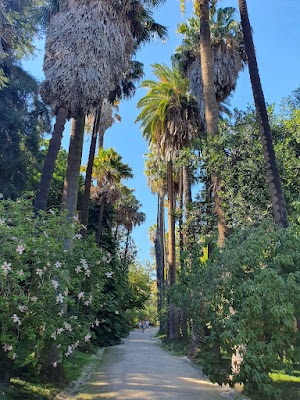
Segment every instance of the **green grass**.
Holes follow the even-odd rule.
[[[276,387],[283,392],[285,400],[299,400],[300,398],[300,370],[295,370],[297,371],[293,371],[292,375],[287,375],[282,372],[278,372],[270,374],[271,377]]]
[[[16,377],[11,380],[11,384],[9,388],[4,391],[0,386],[0,400],[51,400],[65,387],[61,386],[56,386],[52,384],[42,384],[36,383],[36,376],[31,382],[29,377],[26,381]],[[83,352],[77,351],[71,359],[65,361],[64,366],[66,378],[70,382],[77,380],[85,366],[92,361],[93,354],[96,352],[96,348],[88,352]]]

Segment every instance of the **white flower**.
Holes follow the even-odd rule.
[[[43,232],[43,233],[46,238],[48,238],[49,237],[46,231]],[[45,223],[45,221],[42,222]]]
[[[59,316],[63,316],[64,315],[64,311],[62,310],[61,309],[58,313]]]
[[[24,272],[22,268],[21,270],[16,273],[20,276],[18,277],[20,277],[24,276]]]
[[[104,256],[103,255],[102,260],[105,264],[107,262],[107,258],[108,257]]]
[[[12,357],[11,357],[13,360],[16,359],[17,355],[16,353],[13,353]]]
[[[73,238],[74,239],[82,239],[83,238],[82,234],[75,234]]]
[[[8,352],[13,350],[13,346],[12,345],[4,344],[3,346],[4,352]]]
[[[100,322],[97,318],[95,321],[95,325],[97,328],[100,324]]]
[[[112,278],[113,274],[113,272],[106,272],[105,274],[107,278]]]
[[[90,277],[91,276],[91,272],[90,269],[86,269],[85,272],[85,276]]]
[[[4,197],[2,193],[0,193],[0,199],[3,199]]]
[[[73,329],[71,325],[72,324],[70,324],[66,322],[64,322],[64,326],[65,330],[70,331],[70,332],[74,330]]]
[[[81,292],[78,294],[78,298],[79,300],[83,298],[84,296],[84,292]]]
[[[84,339],[86,343],[87,342],[91,339],[91,336],[92,338],[91,334],[87,334]]]
[[[57,335],[59,335],[63,332],[64,332],[65,329],[63,328],[58,328],[57,331]]]
[[[57,362],[53,362],[55,363],[52,363],[53,367],[56,368],[58,363]]]
[[[68,296],[68,288],[64,291],[64,295],[67,296]]]
[[[116,313],[118,316],[119,312],[120,311],[115,311],[115,315]]]
[[[36,301],[37,303],[38,297],[34,296],[33,296],[30,298],[31,301],[35,303]]]
[[[17,252],[21,255],[22,255],[25,249],[25,247],[21,244],[22,245],[18,245],[16,251]]]
[[[36,272],[37,275],[41,277],[42,277],[42,276],[44,273],[43,269],[37,269]]]
[[[50,337],[55,340],[56,340],[57,336],[56,337],[56,332],[51,333],[51,336]]]
[[[9,273],[7,272],[11,271],[11,263],[7,263],[6,260],[1,266],[0,268],[6,273]]]
[[[80,271],[81,273],[81,268],[82,267],[78,266],[75,268],[75,272],[78,274]]]
[[[57,280],[52,280],[51,282],[55,290],[60,286]]]
[[[76,341],[74,345],[72,346],[75,348],[77,348],[79,345],[79,341]]]
[[[20,311],[20,312],[24,313],[24,312],[28,311],[28,307],[27,306],[19,305],[18,308]]]
[[[62,265],[61,262],[58,261],[54,264],[54,268],[58,269],[61,268]]]
[[[65,297],[63,296],[61,295],[63,294],[59,294],[56,298],[56,303],[63,303]]]
[[[73,218],[75,222],[79,222],[79,218],[76,214]]]
[[[0,226],[3,226],[5,224],[5,220],[4,219],[0,219]]]
[[[88,301],[84,301],[84,305],[87,306],[91,305],[90,304],[90,302]]]
[[[14,320],[12,321],[16,323],[20,326],[21,325],[21,321],[19,317],[15,314],[14,313],[12,317],[10,317]]]

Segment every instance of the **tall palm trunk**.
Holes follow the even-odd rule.
[[[162,319],[161,312],[163,308],[164,300],[164,254],[163,233],[164,211],[164,197],[158,194],[157,226],[155,241],[155,254],[156,262],[157,284],[157,306],[159,317],[160,324],[159,328],[159,332],[162,333],[164,329]]]
[[[48,151],[44,161],[43,171],[42,172],[37,193],[35,198],[34,205],[35,210],[46,210],[48,198],[50,190],[53,173],[55,166],[55,164],[60,147],[61,146],[62,136],[68,115],[68,111],[64,108],[60,108],[57,113],[56,117],[56,121],[52,135],[49,145]]]
[[[212,54],[210,35],[209,12],[209,0],[199,0],[200,4],[200,45],[201,67],[203,86],[203,91],[205,106],[205,117],[208,137],[213,140],[218,134],[218,107],[214,87],[213,75]],[[219,197],[220,187],[220,183],[216,174],[213,170],[211,176],[215,206],[215,210],[218,220],[219,243],[221,248],[223,246],[225,238],[231,233],[227,226],[220,196]]]
[[[168,161],[167,168],[167,175],[168,197],[168,214],[169,248],[169,255],[168,260],[169,266],[170,282],[170,286],[176,285],[176,270],[175,247],[175,227],[174,204],[174,195],[173,172],[173,166],[172,161]],[[169,340],[175,340],[179,338],[179,317],[177,309],[174,304],[169,304],[169,334],[168,336]]]
[[[82,154],[84,134],[85,118],[86,117],[82,116],[72,120],[71,133],[70,144],[69,149],[67,169],[66,174],[64,185],[62,207],[64,209],[68,211],[68,217],[72,218],[75,215],[77,206],[79,184],[80,170]]]
[[[183,220],[183,179],[184,181],[183,175],[184,171],[183,166],[180,168],[179,187],[179,200],[178,204],[179,210],[179,236],[180,264],[181,275],[183,280],[184,285],[185,273],[185,261],[183,256],[184,248],[184,243]],[[184,305],[181,309],[181,323],[182,337],[186,340],[188,339],[187,316],[187,311]]]
[[[259,124],[259,133],[262,144],[266,168],[267,178],[272,203],[274,220],[278,227],[285,228],[288,226],[288,219],[284,195],[282,189],[280,176],[276,160],[276,157],[272,141],[272,137],[264,96],[260,79],[258,67],[253,40],[249,19],[246,0],[238,0],[244,38],[245,48],[248,60],[248,64],[250,77],[256,110],[257,117]]]
[[[129,243],[130,233],[131,233],[130,229],[127,229],[126,240],[125,250],[124,251],[123,265],[124,269],[126,266],[127,257],[129,249]]]
[[[101,235],[102,235],[103,221],[105,205],[105,201],[103,199],[100,204],[99,216],[97,230],[96,238],[96,242],[98,246],[100,245]]]
[[[85,180],[85,187],[84,192],[81,209],[81,224],[86,228],[82,228],[81,232],[84,237],[86,236],[88,222],[89,212],[89,206],[91,186],[92,180],[92,176],[94,160],[98,134],[101,112],[101,107],[97,109],[93,125],[93,130],[91,140],[89,156]]]

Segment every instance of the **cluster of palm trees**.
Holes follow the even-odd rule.
[[[66,120],[72,119],[68,162],[61,205],[71,219],[74,216],[77,208],[80,170],[84,135],[87,118],[92,116],[93,126],[88,165],[84,170],[86,173],[84,194],[81,209],[81,223],[85,228],[88,223],[90,197],[100,206],[96,243],[100,243],[105,205],[117,200],[122,195],[121,179],[133,176],[130,168],[121,162],[121,157],[111,150],[103,151],[103,140],[104,134],[114,121],[112,108],[120,99],[133,96],[135,89],[135,84],[143,76],[143,64],[134,59],[136,52],[141,44],[150,41],[155,35],[165,39],[167,33],[166,28],[154,21],[151,9],[163,2],[158,0],[100,0],[83,1],[75,0],[48,0],[38,11],[39,18],[46,31],[46,48],[43,67],[46,78],[42,85],[41,92],[43,99],[51,108],[56,120],[45,161],[34,205],[36,212],[46,209],[55,164],[60,147]],[[137,214],[141,205],[135,205]],[[93,182],[96,178],[97,186],[93,188]],[[98,156],[95,155],[98,141]],[[82,234],[87,234],[83,227]],[[140,223],[141,216],[136,223]]]
[[[194,5],[195,16],[179,26],[179,31],[184,37],[183,42],[173,57],[173,68],[163,65],[153,65],[153,72],[157,80],[143,81],[142,86],[148,89],[148,93],[137,103],[141,111],[137,119],[141,124],[144,136],[150,144],[150,152],[147,163],[147,172],[149,183],[153,191],[158,194],[158,213],[155,242],[155,249],[158,283],[158,308],[162,309],[164,300],[163,289],[166,284],[172,286],[176,283],[179,269],[182,275],[186,266],[181,256],[176,257],[176,248],[182,253],[188,251],[192,232],[188,232],[189,212],[192,199],[191,192],[192,175],[188,156],[185,152],[197,137],[200,142],[205,142],[209,158],[213,160],[214,152],[218,150],[217,144],[220,114],[227,111],[226,100],[235,88],[239,73],[244,67],[248,63],[258,117],[266,164],[267,175],[273,206],[274,219],[279,227],[287,227],[287,215],[267,117],[266,108],[261,88],[247,9],[246,1],[239,0],[241,24],[234,20],[235,9],[231,7],[217,9],[216,5],[217,1],[195,0]],[[207,202],[213,204],[215,217],[218,227],[219,247],[223,246],[226,239],[231,232],[227,222],[222,199],[222,183],[211,160],[206,173],[206,184]],[[173,304],[168,304],[168,339],[173,340],[186,335],[186,317],[184,308],[180,313]],[[165,243],[164,212],[164,198],[166,194],[168,198],[168,244]],[[176,235],[176,216],[178,220],[178,235]],[[201,144],[198,150],[202,151]]]

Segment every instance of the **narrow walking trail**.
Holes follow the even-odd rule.
[[[187,359],[171,355],[160,348],[155,337],[156,330],[151,330],[144,333],[136,331],[132,332],[122,345],[112,347],[105,350],[102,363],[98,371],[93,373],[88,383],[84,386],[76,397],[77,400],[97,399],[138,400],[217,400],[224,399],[229,393],[206,380],[202,374],[191,365]]]

